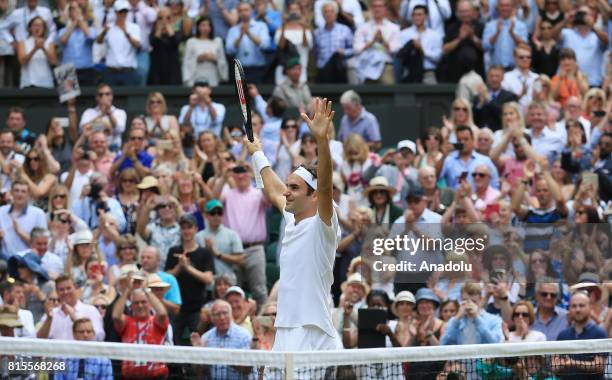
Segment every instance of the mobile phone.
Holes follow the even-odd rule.
[[[491,277],[493,279],[499,280],[505,277],[506,271],[503,269],[494,269],[492,274]]]
[[[468,176],[468,172],[467,171],[463,171],[465,172],[462,172],[459,178],[459,182],[465,181],[466,180]]]
[[[495,204],[491,204],[487,205],[484,213],[485,219],[489,220],[493,214],[497,213],[498,215],[500,211],[500,207],[499,203],[493,203]]]
[[[463,146],[464,147],[463,143],[454,143],[453,146],[455,150],[459,151],[463,150]]]
[[[593,116],[598,117],[604,117],[606,114],[607,113],[603,110],[597,110],[593,111]]]

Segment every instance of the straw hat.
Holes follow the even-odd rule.
[[[589,272],[584,272],[579,276],[578,283],[570,286],[569,291],[574,292],[580,290],[598,289],[600,295],[599,299],[607,302],[609,295],[608,289],[602,285],[599,275]]]
[[[137,186],[138,189],[143,190],[149,189],[152,188],[157,188],[159,187],[159,183],[157,179],[155,177],[151,176],[145,176],[142,180]]]
[[[370,192],[376,190],[384,190],[388,192],[390,196],[394,195],[396,193],[396,189],[390,186],[388,180],[382,176],[378,176],[371,179],[368,186],[364,191],[364,197],[368,197]]]
[[[413,304],[413,305],[417,303],[415,297],[412,292],[405,290],[403,291],[399,292],[396,296],[391,306],[391,311],[392,311],[394,315],[398,316],[397,309],[397,304],[400,302],[409,302]]]
[[[17,311],[15,307],[10,305],[4,305],[0,307],[0,325],[5,326],[16,328],[23,326],[19,319]]]
[[[171,285],[168,283],[163,281],[158,274],[154,273],[148,276],[147,280],[148,288],[170,288]]]
[[[370,292],[370,287],[360,273],[357,272],[350,275],[346,281],[344,281],[341,285],[341,289],[344,293],[348,285],[353,284],[361,285],[363,288],[366,295]]]
[[[119,278],[121,279],[128,278],[130,273],[132,273],[132,279],[142,280],[146,280],[144,275],[135,264],[126,264],[120,267],[120,274]]]

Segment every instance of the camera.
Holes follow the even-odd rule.
[[[462,143],[454,143],[453,145],[454,149],[458,151],[462,151],[464,146],[464,144]]]
[[[102,192],[103,188],[103,186],[99,183],[95,182],[91,184],[90,195],[91,198],[95,200],[98,200],[100,197],[100,193]]]
[[[573,20],[573,24],[576,25],[585,25],[586,23],[586,17],[587,15],[585,11],[577,11],[575,15]]]

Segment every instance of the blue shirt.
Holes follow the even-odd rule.
[[[604,339],[608,338],[606,331],[591,320],[589,320],[581,333],[577,332],[574,326],[571,326],[561,332],[557,339],[558,341],[571,340],[579,340]],[[561,379],[566,380],[600,380],[604,379],[604,372],[594,373],[592,371],[579,369],[579,368],[574,367],[572,368],[567,368],[566,371],[559,374]],[[594,361],[596,356],[610,356],[606,351],[601,353],[567,355],[570,359],[578,361]]]
[[[483,155],[473,150],[470,160],[466,164],[464,160],[461,159],[458,151],[453,151],[445,159],[442,170],[440,174],[440,179],[444,179],[448,188],[457,189],[459,185],[459,178],[463,172],[468,171],[467,181],[474,187],[474,184],[472,174],[476,167],[481,165],[485,165],[488,167],[491,177],[490,185],[499,190],[498,170],[489,157]]]
[[[268,6],[264,16],[265,22],[262,20],[268,27],[269,32],[272,37],[278,28],[282,25],[282,17],[280,12],[272,9]],[[257,12],[254,10],[251,17],[254,19],[256,18]],[[272,39],[271,41],[272,45],[274,42]]]
[[[4,233],[1,244],[2,250],[2,254],[9,258],[19,252],[31,249],[17,234],[13,226],[11,214],[13,209],[11,204],[0,207],[0,228]],[[18,215],[15,216],[20,229],[29,236],[30,233],[34,227],[39,227],[47,229],[47,218],[45,213],[39,208],[32,205],[27,205],[25,209]]]
[[[561,32],[562,48],[570,48],[574,50],[576,54],[577,61],[580,71],[586,74],[590,86],[599,86],[603,83],[602,69],[603,59],[606,46],[599,38],[595,32],[591,31],[584,37],[574,29],[565,28]]]
[[[555,307],[553,317],[545,324],[540,318],[537,309],[535,315],[535,320],[531,328],[535,331],[543,332],[546,336],[547,341],[555,341],[559,335],[561,331],[562,331],[568,328],[567,315],[567,311],[566,311],[559,307]]]
[[[86,36],[82,29],[78,28],[73,29],[73,30],[65,45],[63,45],[62,56],[62,64],[66,64],[71,63],[75,65],[76,69],[84,69],[93,67],[92,52],[93,43],[96,37],[96,30],[93,26],[89,28],[89,36]],[[68,28],[62,28],[59,32],[60,39],[66,32]]]
[[[498,20],[490,20],[485,26],[482,39],[484,50],[491,54],[491,60],[489,66],[493,64],[499,64],[505,67],[514,67],[514,61],[513,52],[516,45],[510,34],[510,29],[511,19],[503,20],[503,27],[497,39],[493,45],[490,42],[491,37],[496,34]],[[528,33],[527,26],[521,21],[515,18],[514,21],[514,33],[527,44]]]
[[[144,167],[149,168],[151,167],[154,158],[145,151],[137,152],[137,157],[140,162]],[[120,172],[128,168],[134,167],[134,164],[128,156],[125,159],[119,168],[119,172]],[[122,156],[124,152],[120,152],[115,158],[114,162],[117,162]]]
[[[87,223],[87,224],[92,230],[98,227],[98,219],[96,207],[97,207],[96,202],[93,201],[91,197],[86,197],[83,199],[78,199],[74,200],[71,207],[71,211],[80,218]],[[120,204],[116,199],[110,197],[106,199],[106,204],[109,209],[109,213],[117,220],[120,233],[124,233],[127,223],[126,219]]]
[[[164,296],[164,300],[165,299],[178,305],[182,305],[182,300],[178,283],[176,279],[173,275],[166,272],[160,270],[157,274],[163,282],[170,284],[170,288],[169,289]]]
[[[83,359],[72,358],[68,359],[63,359],[66,364],[66,370],[63,372],[56,372],[53,379],[62,380],[75,380],[79,378],[78,373],[80,360],[84,360],[84,369],[83,378],[89,380],[113,380],[113,373],[111,361],[105,358],[87,358]]]
[[[475,328],[475,344],[501,343],[503,338],[502,327],[502,319],[498,316],[480,310],[480,314],[472,321],[466,315],[457,320],[454,316],[448,323],[445,334],[441,337],[440,345],[458,345],[467,344],[470,342],[464,342],[464,336],[463,331],[467,328],[468,324],[473,323]]]
[[[334,23],[331,29],[324,27],[316,29],[314,33],[315,50],[317,67],[322,69],[332,56],[338,49],[342,49],[344,52],[344,57],[350,57],[353,53],[353,33],[349,27],[345,25],[337,23]]]
[[[260,115],[264,123],[264,125],[261,131],[261,139],[266,139],[272,141],[277,144],[281,143],[280,142],[280,131],[282,122],[282,118],[273,116],[269,116],[266,111],[267,103],[262,99],[264,98],[260,95],[255,98],[255,106],[256,110]]]
[[[251,19],[249,23],[249,29],[250,33],[261,40],[260,44],[256,45],[247,35],[242,36],[238,49],[233,45],[240,36],[241,23],[237,24],[230,29],[227,35],[226,44],[226,51],[228,55],[236,57],[240,60],[244,67],[261,67],[266,65],[266,58],[262,52],[270,47],[270,35],[266,24],[262,22],[256,21]]]
[[[358,134],[362,136],[367,143],[381,141],[380,128],[377,118],[371,113],[366,110],[363,106],[362,111],[355,121],[351,121],[347,115],[343,115],[341,121],[337,139],[344,142],[350,134]]]
[[[225,40],[228,33],[229,27],[217,5],[217,1],[211,1],[206,4],[210,18],[211,18],[215,33],[215,37],[219,37],[223,40]],[[229,11],[236,9],[239,2],[238,0],[224,0],[222,3],[226,10]],[[199,4],[205,4],[202,0]]]
[[[221,137],[221,131],[226,112],[226,107],[222,104],[213,102],[211,105],[215,110],[217,115],[215,120],[213,120],[208,107],[202,108],[196,105],[193,109],[189,121],[194,130],[194,135],[196,139],[202,131],[210,130],[217,136]],[[186,114],[189,109],[189,105],[186,105],[181,108],[179,119],[179,123],[183,125]]]
[[[211,348],[247,349],[250,349],[251,335],[243,328],[232,322],[228,331],[223,335],[218,335],[216,327],[206,332],[201,338],[206,347]],[[240,373],[230,366],[222,365],[215,365],[211,367],[211,378],[216,379],[226,379],[230,380],[235,379],[245,379],[249,378],[248,374]]]

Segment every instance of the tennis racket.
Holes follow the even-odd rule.
[[[246,79],[242,65],[238,59],[234,59],[235,88],[239,101],[242,113],[244,124],[244,128],[248,139],[252,142],[254,141],[251,118],[251,113],[250,100],[248,94],[247,84]]]
[[[250,142],[254,142],[254,138],[251,119],[251,115],[250,98],[249,99],[246,79],[242,65],[238,59],[234,59],[235,87],[242,113],[246,135]],[[254,167],[254,175],[256,184],[256,188],[261,189],[264,187],[263,180],[258,169]],[[247,149],[244,146],[243,149]]]

